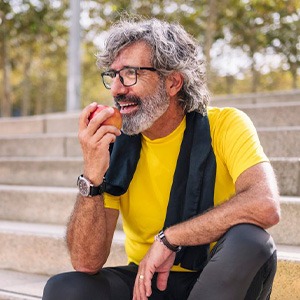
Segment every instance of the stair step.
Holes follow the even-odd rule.
[[[69,260],[69,255],[64,241],[65,231],[65,226],[59,225],[42,224],[7,221],[0,221],[0,242],[1,246],[0,261],[1,268],[12,269],[20,271],[42,274],[53,274],[73,269]],[[112,248],[112,252],[108,262],[109,265],[113,265],[126,262],[126,256],[124,250],[124,233],[120,230],[116,230]],[[299,246],[291,246],[294,241],[292,238],[291,243],[284,250],[281,245],[280,252],[289,250],[295,253]],[[274,239],[278,245],[281,241],[276,239],[276,234],[274,234]],[[299,236],[295,231],[300,227],[297,227],[292,234]],[[286,229],[286,235],[291,234]],[[33,256],[36,259],[32,260]],[[293,257],[294,260],[298,257]],[[285,240],[286,236],[282,239]],[[299,257],[300,251],[297,256]]]
[[[294,246],[300,246],[300,230],[299,232],[300,224],[300,197],[284,197],[282,196],[280,200],[281,208],[281,219],[279,223],[268,230],[268,231],[272,236],[276,244],[284,244]]]
[[[41,299],[41,298],[45,284],[49,277],[45,275],[32,274],[20,272],[9,270],[0,269],[0,300],[32,300]]]
[[[0,137],[1,148],[0,149],[0,157],[66,157],[81,156],[82,154],[76,133],[70,133],[68,134],[55,134],[17,135],[8,137],[4,136]]]
[[[238,105],[242,104],[253,105],[257,105],[273,103],[282,103],[295,102],[299,102],[300,98],[300,89],[291,89],[293,90],[288,90],[269,92],[271,91],[265,92],[249,93],[235,94],[219,95],[215,95],[212,100],[212,103],[216,105]]]
[[[0,242],[1,246],[0,259],[0,266],[4,269],[10,269],[18,271],[49,275],[71,270],[73,269],[71,265],[64,238],[65,234],[65,226],[57,225],[41,224],[6,221],[0,221]],[[107,265],[126,264],[126,257],[124,249],[124,233],[121,231],[116,231],[114,236],[112,248],[110,256],[107,261]]]
[[[271,300],[299,300],[300,290],[300,276],[299,278],[300,270],[300,247],[291,246],[283,245],[277,245],[278,253],[278,262],[277,271],[274,282]]]
[[[278,182],[280,193],[287,196],[300,196],[300,184],[299,186],[300,178],[300,157],[288,158],[280,157],[276,158],[272,157],[274,158],[270,158],[271,163],[275,171]]]
[[[78,126],[78,120],[80,112],[76,112],[72,113],[58,113],[42,115],[34,116],[23,117],[5,118],[0,118],[0,136],[7,136],[23,134],[30,134],[53,133],[64,133],[77,132]]]
[[[25,222],[51,224],[64,225],[67,223],[75,202],[78,189],[77,188],[57,187],[31,186],[0,185],[0,192],[1,196],[0,205],[0,220],[5,220]]]
[[[77,188],[26,186],[0,185],[0,192],[1,196],[0,203],[0,220],[35,223],[40,223],[62,225],[66,225],[73,208],[76,198],[77,192]],[[300,197],[293,197],[281,196],[281,205],[282,215],[280,223],[268,230],[272,235],[276,243],[295,245],[300,245],[300,237],[298,228],[300,228]],[[122,225],[121,218],[119,218],[117,229],[122,230]]]
[[[76,187],[77,176],[82,173],[83,166],[82,157],[66,158],[21,158],[0,158],[0,182],[5,185],[22,185],[45,186]],[[288,158],[280,157],[278,158],[271,158],[271,162],[276,172],[280,189],[282,195],[293,196],[300,196],[300,189],[299,185],[300,179],[300,158]]]
[[[76,133],[78,129],[78,119],[81,112],[77,112],[73,113],[60,113],[44,115],[13,118],[0,118],[0,136],[5,136],[50,133]],[[242,110],[247,113],[257,127],[290,126],[299,126],[300,105],[300,101],[293,101],[290,97],[289,101],[277,102],[269,102],[256,104],[246,103],[241,101],[241,97],[238,101],[234,100],[218,101],[215,98],[212,102],[212,105],[219,106],[234,106]],[[298,94],[298,100],[300,100],[300,96]]]
[[[262,104],[252,105],[236,105],[236,107],[245,112],[251,119],[256,127],[268,127],[291,126],[300,126],[300,120],[299,116],[300,110],[300,101],[297,102],[277,103],[266,104],[266,103]]]
[[[75,158],[26,158],[21,157],[17,158],[0,158],[0,182],[3,184],[22,185],[45,186],[75,187],[78,175],[82,173],[83,167],[83,162],[81,157]]]
[[[68,133],[66,134],[45,134],[17,135],[9,137],[4,136],[0,137],[0,142],[1,146],[0,151],[0,157],[29,157],[81,157],[82,155],[81,149],[77,137],[77,133]],[[271,157],[295,157],[299,156],[300,142],[300,126],[285,126],[283,127],[268,127],[258,128],[258,133],[262,144],[267,155]]]
[[[300,126],[293,126],[291,127],[270,127],[258,128],[258,134],[262,145],[266,154],[270,157],[300,157]]]
[[[278,270],[275,278],[271,300],[282,300],[286,299],[293,300],[299,299],[300,291],[300,284],[296,285],[299,279],[300,265],[299,260],[292,258],[300,256],[300,248],[288,247],[283,245],[278,247],[278,255],[279,259],[278,264]],[[40,275],[8,270],[0,269],[0,300],[26,300],[41,299],[45,284],[49,277],[46,275]],[[281,253],[281,249],[283,249]]]

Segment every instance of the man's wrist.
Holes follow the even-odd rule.
[[[83,174],[79,176],[77,180],[77,184],[79,191],[80,194],[85,197],[92,197],[96,196],[101,195],[105,192],[106,186],[105,179],[103,179],[103,181],[100,185],[96,186],[87,178],[83,175]]]
[[[167,239],[165,235],[163,230],[162,230],[155,236],[155,240],[160,242],[161,243],[166,247],[173,252],[178,252],[180,251],[182,247],[180,246],[171,244]]]
[[[98,186],[102,184],[104,180],[104,174],[103,176],[99,175],[93,175],[88,172],[84,171],[82,175],[90,181],[94,186]]]

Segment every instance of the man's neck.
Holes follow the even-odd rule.
[[[174,106],[170,106],[166,112],[148,129],[142,132],[146,137],[152,140],[164,137],[168,135],[176,129],[179,125],[184,117],[185,114],[182,108],[178,105]]]

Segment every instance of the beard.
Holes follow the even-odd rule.
[[[118,96],[114,98],[115,104],[119,109],[120,107],[118,101],[128,102],[137,104],[139,108],[138,110],[132,113],[122,115],[122,130],[125,134],[130,135],[135,135],[140,133],[150,128],[154,123],[158,119],[165,113],[169,105],[169,98],[165,88],[164,83],[161,79],[157,88],[153,95],[141,98],[136,96],[128,96],[124,95]]]

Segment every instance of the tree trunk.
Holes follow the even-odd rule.
[[[293,89],[297,89],[298,88],[298,84],[297,79],[298,81],[297,70],[297,65],[291,65],[290,68],[290,72],[292,76],[292,87]]]
[[[11,99],[11,89],[10,80],[11,66],[9,60],[7,48],[7,42],[5,32],[6,32],[5,28],[4,28],[2,32],[1,33],[1,46],[2,44],[1,51],[2,60],[3,82],[3,95],[1,103],[1,116],[6,117],[10,117],[11,115],[12,110]],[[5,27],[5,22],[3,25]]]
[[[230,75],[227,75],[226,78],[226,93],[228,94],[232,94],[233,92],[233,87],[235,80],[234,76]]]
[[[212,47],[214,40],[216,29],[217,9],[217,5],[216,0],[208,0],[208,14],[206,30],[205,34],[204,53],[206,60],[206,71],[208,84],[210,82],[211,74],[211,60],[210,51]]]
[[[31,98],[31,89],[30,72],[32,57],[32,52],[30,48],[27,52],[26,58],[26,61],[24,65],[24,78],[22,84],[23,93],[22,98],[21,111],[21,115],[23,116],[27,116],[30,114]]]
[[[260,73],[257,71],[255,67],[255,62],[253,58],[253,62],[251,68],[252,76],[252,80],[251,91],[252,93],[256,93],[257,92],[260,80]]]

